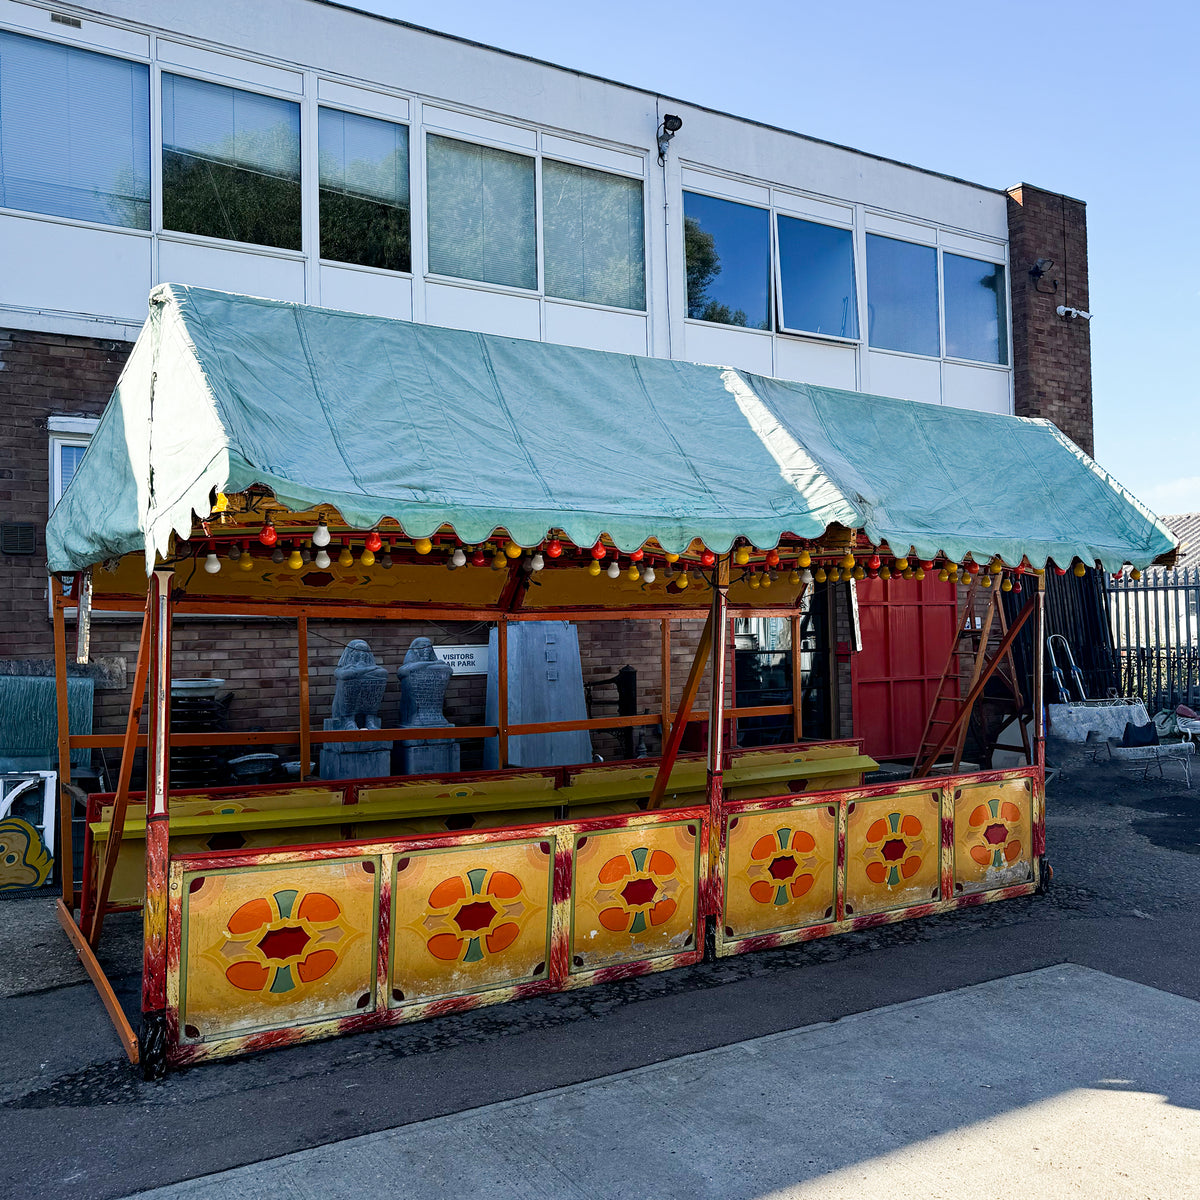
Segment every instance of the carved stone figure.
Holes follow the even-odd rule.
[[[397,669],[401,689],[400,724],[406,727],[446,727],[453,724],[444,716],[443,707],[446,688],[453,673],[449,665],[437,659],[431,640],[426,637],[417,637],[410,643],[403,665]],[[402,770],[405,774],[431,774],[459,771],[460,747],[457,741],[450,739],[401,742]]]
[[[378,664],[366,641],[356,638],[347,645],[335,671],[336,687],[331,716],[324,721],[324,730],[381,729],[379,713],[387,683],[387,670]],[[390,772],[391,742],[348,742],[323,744],[320,757],[320,778],[327,779],[368,778],[387,776]]]

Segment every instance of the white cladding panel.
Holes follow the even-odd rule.
[[[643,356],[647,354],[647,321],[644,316],[547,301],[545,308],[545,337],[547,341],[595,349]]]
[[[943,403],[951,406],[1008,414],[1012,413],[1010,373],[1002,370],[946,362],[943,366]]]
[[[686,343],[682,357],[686,360],[708,364],[735,367],[767,376],[773,376],[772,338],[767,334],[727,326],[688,322],[686,326]]]
[[[297,259],[285,259],[265,254],[161,239],[159,250],[159,281],[186,284],[302,303],[305,299],[304,263]]]
[[[320,271],[320,304],[324,307],[371,315],[412,320],[412,282],[409,278],[376,271],[351,269],[322,264]]]
[[[534,340],[540,340],[540,304],[536,298],[480,290],[462,286],[428,283],[425,290],[426,322],[435,325]]]
[[[147,235],[117,232],[52,221],[0,215],[0,305],[9,304],[22,308],[93,314],[141,323],[147,312],[147,297],[152,285],[152,239]]]
[[[778,377],[818,385],[857,391],[857,353],[854,347],[780,337],[776,345],[775,373]]]
[[[938,360],[869,351],[869,381],[864,390],[876,394],[937,404],[941,403],[941,390],[940,383],[941,365]]]

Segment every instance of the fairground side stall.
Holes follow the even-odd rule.
[[[984,680],[970,680],[927,737],[932,749],[910,778],[864,786],[873,764],[856,741],[806,741],[798,703],[737,709],[727,687],[730,618],[750,613],[795,619],[810,588],[869,577],[966,579],[1022,596],[1001,650],[1026,628],[1040,648],[1044,570],[1142,568],[1175,551],[1167,529],[1050,424],[785,382],[731,369],[566,348],[164,284],[151,295],[149,317],[88,451],[47,528],[62,718],[69,656],[86,660],[93,612],[142,613],[142,634],[114,791],[89,797],[82,865],[60,838],[61,921],[88,968],[130,1055],[149,1077],[194,1062],[405,1022],[1026,894],[1038,888],[1046,868],[1041,670],[1035,670],[1030,764],[982,774],[955,773],[964,718]],[[498,707],[487,725],[317,730],[309,712],[308,623],[328,619],[483,621],[495,629]],[[661,712],[520,725],[509,720],[506,639],[519,621],[621,619],[662,631]],[[171,731],[172,654],[192,617],[287,618],[298,641],[299,728],[216,735]],[[322,744],[451,738],[489,740],[495,769],[332,780],[312,770]],[[234,742],[295,746],[300,772],[292,784],[171,790],[172,749]],[[655,723],[662,754],[627,762],[546,767],[512,766],[514,739],[568,728],[607,729]],[[141,907],[144,930],[141,1028],[136,1034],[94,955],[108,912]],[[728,736],[728,720],[768,714],[792,719],[793,744],[743,750]],[[672,621],[706,617],[686,680],[670,682]],[[60,736],[61,829],[71,828],[71,751],[105,743],[103,737]],[[705,732],[706,753],[683,753],[688,728]],[[145,791],[133,791],[135,760],[145,763]]]

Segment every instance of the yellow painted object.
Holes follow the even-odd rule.
[[[935,787],[911,793],[856,801],[847,821],[846,866],[846,917],[861,916],[928,902],[940,896],[940,847],[939,790]]]
[[[745,813],[727,817],[727,876],[723,922],[727,937],[739,938],[783,931],[835,920],[837,836],[837,805],[816,804],[761,812]]]
[[[971,783],[953,790],[955,887],[957,892],[964,893],[988,890],[1028,882],[1033,876],[1032,836],[1033,804],[1031,780],[1014,779],[991,783]]]
[[[577,840],[573,874],[574,886],[570,949],[572,973],[696,949],[697,876],[699,865],[699,823],[695,821],[676,824],[658,824],[589,834]]]
[[[549,978],[554,838],[540,838],[525,842],[496,843],[422,851],[394,859],[390,1005],[395,1006]]]
[[[181,1025],[185,1036],[212,1038],[347,1016],[371,1007],[375,1000],[376,915],[381,863],[377,857],[327,863],[313,862],[206,872],[189,882],[183,942],[186,968],[179,976]]]

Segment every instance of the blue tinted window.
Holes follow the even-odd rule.
[[[770,275],[769,212],[742,204],[686,192],[684,197],[688,316],[695,319],[759,329],[770,329]]]
[[[146,65],[0,31],[0,206],[50,215],[141,229],[150,228],[149,73]]]
[[[1007,313],[1004,266],[947,253],[943,253],[943,276],[945,299],[946,354],[955,357],[1003,365],[1007,365]]]
[[[780,215],[778,219],[778,230],[782,301],[781,326],[786,329],[854,338],[858,337],[858,324],[852,231]]]
[[[938,357],[940,351],[937,266],[937,252],[934,248],[870,234],[867,238],[868,338],[870,346]]]

